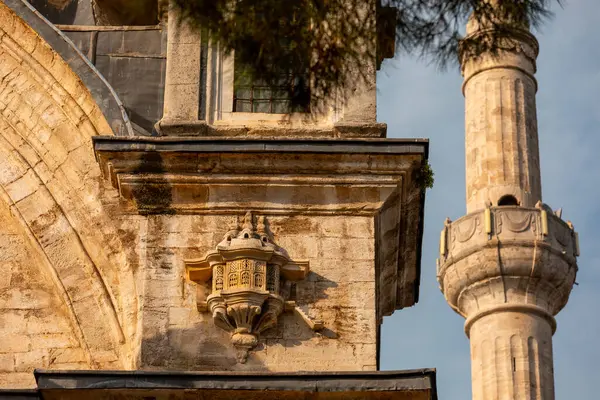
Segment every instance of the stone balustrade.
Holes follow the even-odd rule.
[[[441,288],[451,306],[460,314],[467,317],[473,312],[494,304],[515,302],[525,304],[535,304],[554,316],[565,305],[577,272],[576,259],[579,252],[577,235],[570,222],[565,222],[545,205],[540,203],[534,208],[511,206],[490,207],[469,214],[453,222],[447,220],[440,239],[440,257],[438,261],[437,277]],[[501,285],[501,295],[489,289],[490,285]]]

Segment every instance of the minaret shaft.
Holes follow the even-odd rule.
[[[493,68],[468,77],[465,86],[466,116],[466,157],[467,211],[471,212],[482,208],[489,202],[495,205],[505,196],[513,196],[520,205],[532,207],[541,199],[541,191],[535,99],[536,83],[527,73],[511,68]]]
[[[525,399],[531,400],[554,399],[554,389],[552,345],[552,329],[550,323],[542,317],[532,314],[508,311],[489,314],[477,320],[470,328],[470,339],[472,366],[472,381],[473,399],[482,400]]]
[[[466,108],[466,167],[467,211],[471,212],[484,208],[486,204],[497,205],[517,204],[526,207],[533,207],[541,198],[540,168],[535,95],[537,90],[537,83],[534,76],[536,68],[535,60],[538,52],[538,44],[534,37],[525,30],[519,30],[515,36],[506,39],[506,47],[514,48],[510,50],[500,50],[495,54],[486,54],[463,59],[463,73],[465,80],[463,86]],[[479,27],[475,23],[471,22],[466,29],[469,35],[477,36]]]

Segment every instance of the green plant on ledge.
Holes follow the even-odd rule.
[[[416,172],[415,180],[420,187],[424,190],[433,188],[434,181],[435,181],[434,177],[434,173],[428,160],[425,160],[420,167]]]

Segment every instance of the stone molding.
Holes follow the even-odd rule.
[[[513,28],[510,33],[506,33],[499,43],[502,48],[498,50],[498,54],[488,54],[470,55],[466,53],[461,54],[461,72],[464,77],[464,81],[462,85],[463,95],[467,84],[476,74],[493,69],[504,69],[506,68],[519,70],[532,79],[537,91],[537,81],[534,75],[536,71],[536,60],[539,53],[539,43],[533,34],[526,30],[517,28]],[[478,36],[484,36],[496,33],[495,28],[470,32],[466,39],[472,39]]]
[[[525,304],[501,304],[496,306],[491,307],[481,310],[467,318],[465,322],[464,329],[466,336],[470,338],[470,330],[472,325],[480,319],[488,315],[495,313],[507,312],[537,315],[541,317],[547,321],[551,328],[553,334],[556,330],[557,325],[555,318],[545,309],[535,305]]]
[[[94,141],[97,157],[105,178],[109,180],[135,212],[157,212],[166,208],[180,212],[241,214],[250,208],[271,214],[285,214],[293,211],[305,214],[321,214],[374,215],[399,186],[409,190],[421,190],[404,183],[414,171],[415,163],[420,163],[425,152],[422,142],[382,140],[285,140],[190,138],[140,138],[136,139],[97,137]],[[331,202],[343,184],[346,192],[344,202]]]

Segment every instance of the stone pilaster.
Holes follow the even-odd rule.
[[[178,123],[197,121],[199,116],[201,86],[201,36],[199,32],[190,28],[185,22],[180,21],[178,12],[171,6],[168,11],[168,30],[167,59],[163,123]]]
[[[489,38],[488,34],[497,28],[499,51],[476,53],[464,51],[462,65],[465,81],[462,89],[466,99],[466,143],[467,215],[453,222],[447,219],[440,241],[440,257],[438,261],[438,282],[450,306],[466,319],[465,332],[470,339],[472,368],[472,391],[474,400],[503,400],[513,399],[554,400],[552,336],[556,328],[554,317],[567,303],[577,273],[578,239],[572,225],[561,220],[560,214],[542,203],[535,98],[537,84],[534,76],[539,45],[525,24],[508,26],[488,23],[478,23],[471,19],[467,28],[468,38]]]

